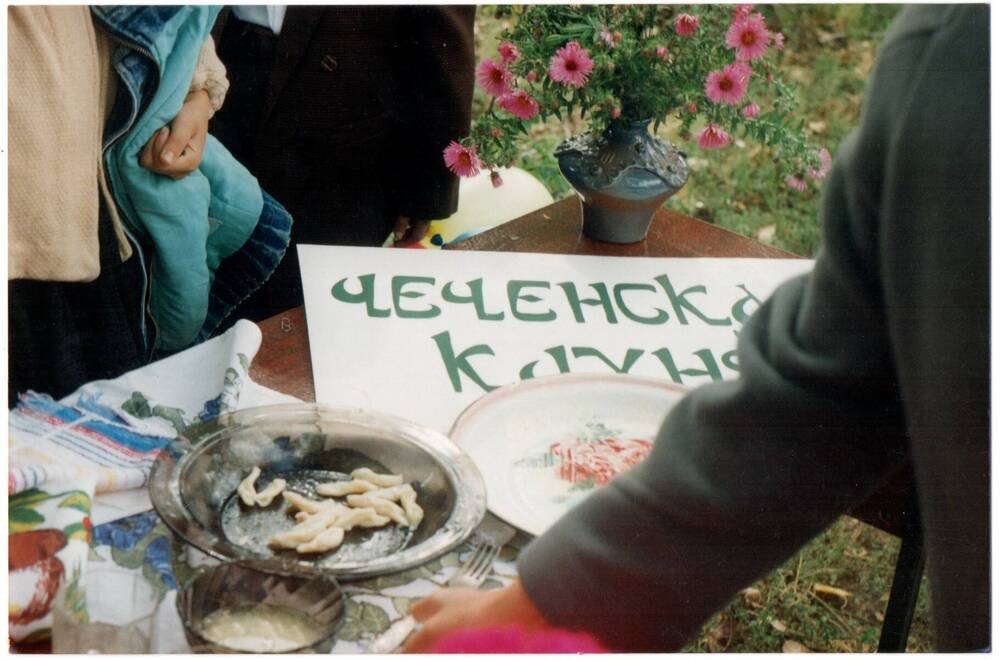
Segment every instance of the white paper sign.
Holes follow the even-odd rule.
[[[300,245],[299,252],[317,401],[339,407],[357,407],[385,412],[446,431],[464,408],[491,389],[528,378],[561,373],[626,373],[664,379],[690,386],[736,376],[736,337],[745,320],[783,280],[811,270],[813,261],[798,259],[660,258],[602,257],[515,253],[440,251]]]

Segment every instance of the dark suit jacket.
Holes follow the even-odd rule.
[[[595,631],[610,648],[649,651],[675,650],[740,589],[774,567],[880,484],[909,457],[914,462],[939,650],[985,649],[990,643],[989,208],[989,7],[922,5],[903,10],[881,45],[859,131],[842,143],[824,195],[824,244],[813,273],[782,285],[741,330],[738,346],[740,379],[698,388],[671,411],[648,459],[573,509],[520,555],[518,568],[527,593],[553,625]]]
[[[225,105],[213,119],[211,130],[258,178],[262,186],[289,209],[294,218],[293,243],[381,245],[399,214],[419,219],[447,218],[457,207],[457,179],[443,165],[442,152],[449,141],[466,136],[469,130],[474,73],[473,28],[475,6],[289,6],[279,37],[250,26],[227,12],[216,27],[217,48],[231,82]],[[277,312],[302,302],[293,247],[273,282],[240,313],[251,316]]]

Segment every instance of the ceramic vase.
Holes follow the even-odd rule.
[[[649,132],[649,121],[612,123],[603,133],[575,136],[559,145],[555,152],[562,173],[580,197],[583,210],[583,233],[590,238],[611,243],[634,243],[645,239],[654,213],[664,202],[684,185],[688,177],[688,167],[683,153],[673,145],[663,142]]]

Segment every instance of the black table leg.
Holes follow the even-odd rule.
[[[895,571],[877,652],[905,652],[909,632],[919,592],[924,565],[923,540],[919,524],[908,527],[902,538]]]

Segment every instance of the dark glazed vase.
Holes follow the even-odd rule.
[[[634,243],[645,239],[654,213],[664,202],[684,185],[688,177],[688,167],[682,152],[652,135],[648,129],[649,122],[615,122],[600,135],[588,134],[573,137],[559,145],[555,151],[561,171],[580,197],[583,209],[583,233],[591,239],[615,243]]]

